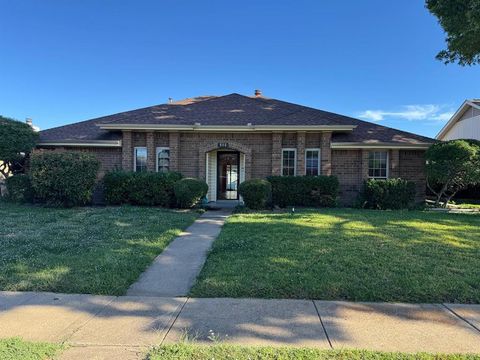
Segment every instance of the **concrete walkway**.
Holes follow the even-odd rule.
[[[231,213],[231,208],[217,211],[208,211],[201,216],[188,228],[178,237],[171,242],[158,257],[154,260],[152,264],[127,291],[127,295],[136,296],[143,296],[166,297],[186,296],[193,285],[205,262],[206,256],[214,241],[220,232],[225,220]]]
[[[480,305],[361,303],[301,300],[233,299],[212,299],[139,297],[127,296],[117,297],[65,294],[0,292],[0,338],[19,336],[27,340],[57,342],[64,342],[72,346],[62,354],[62,359],[141,359],[151,346],[184,340],[185,334],[203,343],[211,343],[212,333],[214,338],[230,343],[248,345],[280,345],[309,346],[326,349],[353,348],[388,351],[460,353],[480,353]]]

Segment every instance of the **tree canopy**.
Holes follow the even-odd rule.
[[[447,49],[441,51],[437,54],[436,58],[446,63],[457,63],[461,66],[478,64],[480,61],[480,0],[426,0],[426,6],[430,12],[438,18],[440,24],[446,32],[446,37]]]
[[[0,173],[6,177],[9,172],[17,172],[22,170],[25,158],[32,150],[36,144],[38,137],[38,133],[33,130],[31,126],[13,119],[0,116]]]
[[[439,142],[432,145],[426,152],[426,163],[427,183],[429,188],[436,196],[436,205],[438,206],[441,200],[444,199],[444,206],[446,207],[451,198],[459,191],[465,189],[466,187],[480,183],[480,142],[473,140],[452,140],[445,142]]]

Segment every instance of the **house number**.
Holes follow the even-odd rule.
[[[218,148],[227,148],[229,147],[229,143],[218,143]]]

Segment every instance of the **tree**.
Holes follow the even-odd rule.
[[[6,178],[10,172],[16,173],[23,171],[25,158],[32,150],[35,146],[38,138],[38,133],[34,131],[30,125],[17,121],[13,119],[0,116],[0,173]]]
[[[444,201],[444,207],[446,207],[451,199],[457,192],[466,188],[466,187],[480,183],[480,142],[473,140],[452,140],[445,142],[439,142],[432,145],[426,152],[426,162],[427,184],[428,188],[436,195],[436,206],[438,206],[443,198]]]
[[[480,63],[480,0],[426,0],[426,6],[430,12],[438,18],[440,24],[447,34],[446,39],[447,49],[441,51],[437,54],[436,58],[446,64],[458,62],[459,66],[472,65]]]

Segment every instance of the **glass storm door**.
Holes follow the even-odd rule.
[[[217,200],[237,200],[238,198],[239,170],[239,152],[217,152]]]

